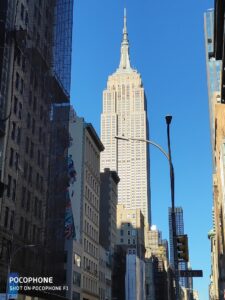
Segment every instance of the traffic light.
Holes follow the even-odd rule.
[[[176,237],[177,247],[177,251],[178,261],[183,261],[187,262],[189,261],[188,244],[188,239],[187,235],[179,235],[177,236]]]

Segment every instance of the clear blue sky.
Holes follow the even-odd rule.
[[[168,1],[126,0],[131,61],[132,65],[141,73],[148,101],[148,113],[151,139],[157,142],[166,148],[166,128],[164,118],[165,114],[173,114],[171,133],[172,152],[175,171],[176,189],[176,203],[184,209],[185,232],[189,237],[190,258],[193,269],[204,269],[204,278],[194,279],[194,287],[199,291],[201,300],[208,300],[208,289],[210,269],[210,245],[207,235],[212,226],[212,219],[211,215],[212,201],[211,150],[209,132],[209,123],[203,24],[203,14],[205,10],[213,6],[213,0]],[[100,133],[100,116],[102,108],[102,91],[106,87],[107,77],[117,69],[119,62],[120,46],[122,34],[124,1],[106,0],[75,0],[74,11],[73,57],[72,66],[72,102],[79,116],[83,116],[87,122],[92,122],[98,133]],[[168,207],[170,203],[169,175],[168,164],[164,157],[155,149],[151,149],[151,170],[152,220],[163,233],[164,238],[168,238]]]

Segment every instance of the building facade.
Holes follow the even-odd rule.
[[[112,256],[113,254],[116,243],[117,231],[117,226],[116,221],[117,217],[117,213],[116,208],[117,210],[118,193],[118,189],[117,187],[120,179],[115,171],[110,171],[110,169],[104,169],[104,172],[101,172],[100,177],[101,181],[100,196],[100,229],[99,242]]]
[[[101,139],[105,147],[105,151],[101,155],[101,172],[106,168],[117,171],[120,181],[118,188],[118,203],[125,205],[127,209],[136,208],[140,208],[144,216],[146,224],[151,223],[150,208],[149,170],[149,155],[147,143],[136,142],[132,143],[115,139],[115,136],[136,137],[134,138],[148,139],[147,103],[143,86],[140,74],[130,66],[129,47],[126,19],[126,14],[125,12],[124,19],[123,37],[121,47],[121,54],[119,68],[108,78],[107,87],[103,93],[103,110],[101,116]]]
[[[99,220],[100,198],[100,153],[104,148],[92,125],[85,122],[83,118],[75,117],[70,123],[71,146],[69,149],[69,154],[72,157],[76,172],[76,180],[70,190],[70,195],[71,203],[74,219],[74,224],[76,236],[76,242],[82,251],[77,252],[75,242],[71,239],[67,241],[66,245],[67,257],[67,280],[69,287],[68,299],[73,299],[73,293],[77,297],[74,299],[91,300],[95,300],[99,299]],[[70,266],[74,264],[74,257],[75,253],[79,256],[81,261],[81,269],[79,272]],[[74,273],[80,278],[72,285]]]
[[[49,1],[27,1],[21,0],[15,1],[5,0],[0,2],[1,25],[0,33],[1,37],[0,56],[0,124],[1,129],[0,146],[1,155],[0,164],[1,183],[6,187],[0,201],[0,249],[1,254],[0,261],[0,291],[5,291],[7,268],[10,258],[14,257],[10,268],[20,274],[39,275],[48,274],[51,270],[48,260],[48,254],[50,250],[46,247],[48,218],[47,213],[47,208],[49,204],[49,170],[52,154],[50,150],[52,129],[52,121],[50,117],[53,104],[69,103],[70,63],[66,66],[64,73],[68,78],[66,87],[64,77],[56,67],[55,53],[61,45],[62,40],[67,43],[68,49],[61,52],[61,57],[56,64],[61,65],[65,55],[71,58],[72,32],[72,14],[67,14],[68,34],[67,38],[62,31],[56,36],[56,27],[65,27],[64,16],[69,12],[66,8],[68,4],[72,7],[74,1],[70,0],[63,1],[66,7],[61,13],[61,17],[56,13],[63,0]],[[63,250],[64,238],[64,222],[60,222],[61,233],[60,246]],[[55,41],[61,38],[57,45]],[[35,247],[26,247],[31,244]],[[59,270],[63,274],[63,269]],[[60,262],[62,267],[61,255]],[[64,214],[65,206],[62,213]]]
[[[224,53],[225,34],[224,29],[225,3],[221,0],[216,0],[214,3],[214,8],[207,11],[204,16],[205,24],[206,65],[207,67],[208,90],[210,121],[212,149],[212,156],[213,172],[212,176],[213,202],[213,228],[208,234],[211,244],[211,268],[210,285],[209,289],[210,299],[224,299],[225,283],[225,246],[224,239],[225,235],[224,226],[224,184],[225,180],[224,173],[225,169],[224,152],[225,125],[224,120],[225,87],[224,64],[225,60]]]

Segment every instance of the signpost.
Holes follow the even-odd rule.
[[[180,270],[179,273],[180,273],[180,277],[203,277],[203,271],[201,270]]]

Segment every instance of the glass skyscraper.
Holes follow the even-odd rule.
[[[175,211],[176,229],[176,235],[183,235],[184,233],[184,228],[183,211],[182,207],[175,207]],[[174,265],[174,251],[173,244],[172,217],[172,210],[173,209],[169,208],[169,228],[170,248],[170,262],[173,267]],[[182,287],[188,288],[188,278],[180,277],[180,283]],[[178,265],[179,270],[188,270],[188,266],[187,262],[179,262]]]

